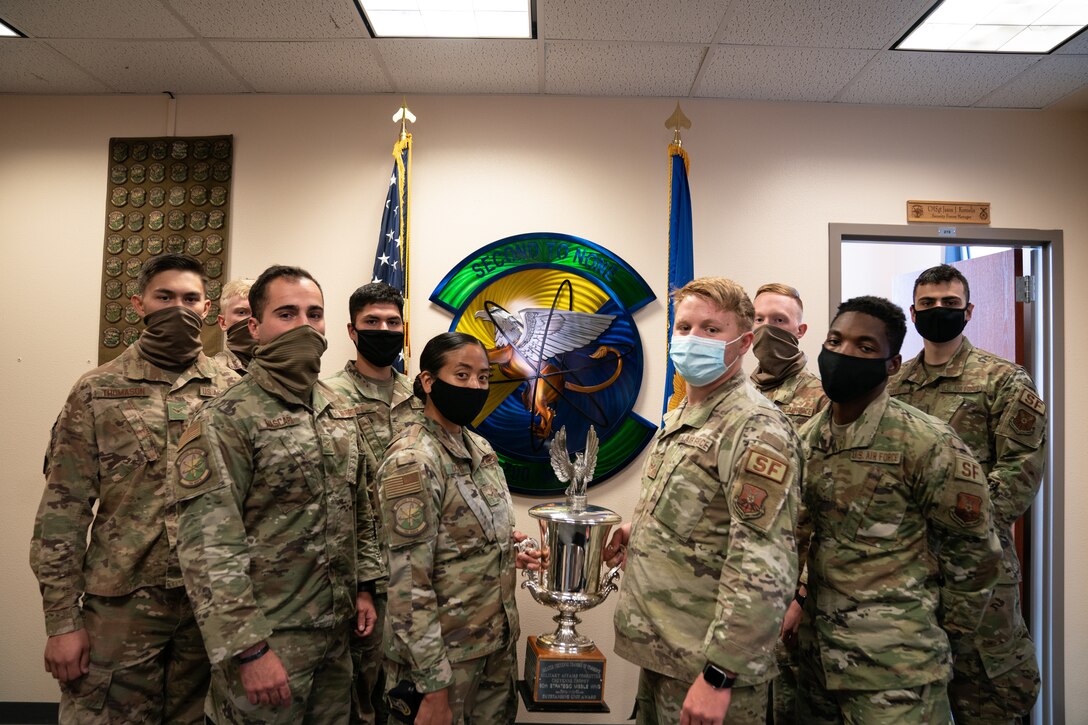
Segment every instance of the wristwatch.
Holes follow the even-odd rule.
[[[713,688],[718,690],[731,688],[737,677],[728,675],[725,671],[713,664],[708,662],[704,667],[702,674],[705,681]]]

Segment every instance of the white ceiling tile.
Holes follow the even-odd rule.
[[[789,101],[801,101],[830,102],[843,87],[874,55],[873,50],[846,50],[827,48],[775,48],[751,46],[715,46],[707,60],[696,96],[705,97]]]
[[[383,59],[395,85],[394,91],[399,93],[514,94],[537,93],[538,86],[537,42],[532,40],[380,39],[372,42]]]
[[[683,97],[688,95],[697,73],[704,51],[702,46],[646,44],[548,42],[546,47],[545,90],[549,94]]]
[[[542,28],[542,37],[550,39],[617,40],[708,43],[712,41],[728,5],[718,0],[688,0],[680,2],[662,2],[658,0],[625,0],[621,2],[603,2],[599,0],[550,0],[537,3],[538,28]]]
[[[111,90],[87,74],[46,44],[36,40],[19,38],[0,40],[0,93],[53,94],[90,94],[105,93]]]
[[[370,36],[352,0],[227,0],[168,0],[173,8],[201,35],[208,38],[281,39],[365,38]]]
[[[391,90],[375,58],[369,41],[354,40],[288,42],[266,41],[211,41],[212,46],[223,58],[256,92],[269,93],[330,94],[380,93]]]
[[[1088,56],[1055,56],[1045,57],[1009,82],[981,100],[976,106],[982,107],[1025,108],[1044,108],[1083,88],[1088,88]]]
[[[168,43],[148,41],[82,40],[57,40],[49,42],[53,47],[121,93],[157,93],[167,91],[178,93],[242,93],[250,90],[233,76],[224,65],[198,41],[176,41]]]
[[[867,49],[885,49],[907,29],[934,0],[810,0],[803,2],[795,0],[735,0],[730,6],[725,29],[718,42],[730,44],[811,47],[829,47]]]
[[[65,0],[61,2],[54,0],[0,0],[0,15],[28,36],[44,38],[167,38],[192,37],[192,32],[157,0]]]
[[[1005,83],[1037,61],[1040,56],[1028,55],[1003,55],[968,53],[941,53],[884,51],[875,58],[837,99],[845,103],[958,107],[972,105],[984,96]]]

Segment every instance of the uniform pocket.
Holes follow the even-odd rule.
[[[885,549],[897,547],[900,539],[900,529],[905,513],[905,504],[896,481],[881,470],[871,470],[868,476],[866,489],[859,500],[865,502],[863,511],[859,508],[858,524],[854,534],[854,541],[878,548]]]
[[[263,452],[268,458],[266,479],[275,499],[277,507],[284,513],[289,513],[312,501],[319,494],[320,486],[314,462],[309,461],[298,442],[287,435],[282,435],[268,445]]]
[[[112,678],[113,670],[96,665],[90,664],[88,673],[77,679],[62,686],[63,691],[71,700],[73,706],[79,710],[100,713],[104,708]],[[62,722],[67,719],[62,717]]]

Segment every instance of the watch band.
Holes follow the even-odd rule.
[[[737,677],[729,676],[725,671],[713,664],[708,662],[703,669],[703,678],[711,687],[718,690],[731,688]]]

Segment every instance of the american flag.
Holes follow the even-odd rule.
[[[383,212],[372,275],[372,282],[383,282],[400,290],[405,297],[405,332],[407,341],[408,323],[408,276],[407,272],[409,229],[409,179],[411,159],[411,134],[406,132],[393,148],[394,161]],[[404,372],[404,354],[393,364],[399,372]]]

